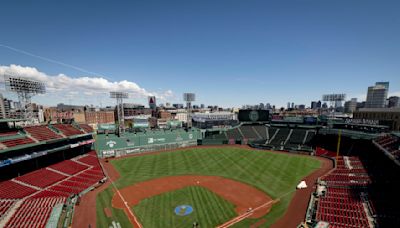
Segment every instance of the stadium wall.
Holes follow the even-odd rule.
[[[188,130],[179,129],[175,130],[162,130],[133,133],[126,133],[120,137],[114,134],[101,134],[97,135],[96,140],[95,147],[99,157],[116,157],[159,150],[166,150],[190,146],[197,146],[197,139],[201,139],[201,134],[199,130],[195,129]]]

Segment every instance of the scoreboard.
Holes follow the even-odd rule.
[[[265,122],[269,121],[269,111],[267,110],[239,110],[238,119],[242,122]]]

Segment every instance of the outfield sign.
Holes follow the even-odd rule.
[[[347,124],[356,124],[373,125],[379,125],[379,120],[362,119],[346,119],[345,122]]]

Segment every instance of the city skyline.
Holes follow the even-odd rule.
[[[8,10],[0,16],[3,30],[8,32],[3,34],[0,43],[0,75],[7,71],[46,81],[49,94],[35,97],[32,101],[46,105],[54,105],[58,103],[105,106],[115,104],[108,96],[110,90],[127,90],[132,93],[129,102],[146,104],[148,95],[156,95],[159,103],[182,103],[182,92],[196,92],[198,104],[218,105],[224,107],[240,107],[246,104],[269,103],[278,107],[286,107],[287,102],[309,106],[311,101],[320,100],[323,94],[338,93],[347,93],[347,100],[354,98],[365,102],[368,86],[380,81],[390,81],[389,96],[400,95],[400,46],[397,41],[400,37],[400,17],[397,13],[400,3],[394,1],[381,4],[369,1],[357,2],[336,2],[322,3],[315,1],[284,3],[257,2],[246,4],[228,1],[216,3],[204,2],[189,3],[178,2],[167,4],[132,3],[110,4],[102,2],[94,10],[92,4],[75,2],[56,4],[51,2],[21,5],[13,2],[4,3]],[[2,83],[0,91],[6,97],[15,98],[5,91]]]

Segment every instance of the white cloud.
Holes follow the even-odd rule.
[[[396,96],[400,97],[400,91],[396,91],[398,92],[390,92],[388,95],[388,97],[392,96]]]
[[[40,71],[33,67],[22,66],[13,64],[9,66],[0,66],[0,83],[4,83],[4,75],[20,76],[40,81],[45,83],[47,91],[47,93],[60,95],[64,94],[69,97],[90,96],[100,96],[98,95],[106,96],[111,91],[121,91],[130,93],[130,97],[143,99],[149,96],[156,96],[158,99],[163,100],[167,99],[173,96],[173,92],[170,90],[159,92],[150,92],[133,82],[127,80],[117,81],[111,81],[102,77],[88,77],[84,76],[78,77],[71,77],[64,74],[50,75]]]

